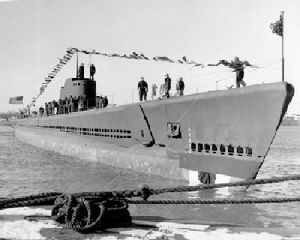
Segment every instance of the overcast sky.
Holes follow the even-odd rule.
[[[300,68],[300,1],[296,0],[152,0],[87,0],[83,1],[73,0],[34,0],[6,1],[0,0],[0,83],[0,111],[16,110],[21,106],[8,104],[9,97],[24,95],[24,105],[30,103],[31,99],[39,94],[39,89],[44,79],[64,54],[68,47],[75,47],[88,50],[94,49],[99,52],[108,53],[129,54],[134,51],[151,57],[158,56],[167,56],[173,59],[178,59],[184,56],[204,64],[215,63],[222,59],[231,60],[236,56],[262,67],[257,69],[246,69],[245,80],[248,85],[272,82],[281,80],[281,37],[272,33],[269,24],[279,20],[280,11],[285,11],[285,37],[286,81],[293,83],[296,90],[296,95],[288,112],[300,112],[299,84]],[[110,101],[116,103],[127,103],[137,99],[137,83],[142,75],[149,84],[162,84],[166,72],[170,73],[174,84],[179,76],[183,76],[187,89],[187,93],[224,89],[234,83],[235,74],[225,67],[192,67],[188,65],[173,64],[112,58],[92,55],[92,61],[96,66],[97,94],[107,95]],[[37,102],[37,108],[46,102],[59,98],[59,90],[67,77],[75,77],[75,57],[57,75]],[[90,58],[80,53],[78,60],[88,66]],[[175,83],[171,90],[175,91]]]

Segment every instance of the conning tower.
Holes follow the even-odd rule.
[[[61,87],[60,94],[60,100],[63,100],[72,96],[72,98],[80,98],[80,96],[85,97],[87,101],[88,108],[92,108],[96,106],[96,81],[95,81],[90,78],[79,77],[66,79],[65,83],[63,87]]]

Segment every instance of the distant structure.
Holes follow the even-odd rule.
[[[283,117],[281,125],[284,126],[300,126],[300,114],[285,114],[285,116]]]

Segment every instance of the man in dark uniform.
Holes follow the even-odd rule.
[[[107,96],[105,96],[102,101],[102,107],[105,108],[108,104],[108,100]]]
[[[78,96],[74,96],[72,99],[72,104],[73,102],[72,107],[72,112],[77,112],[78,110],[78,100],[79,102]]]
[[[65,113],[68,114],[69,113],[68,109],[69,111],[69,100],[66,96],[65,105]]]
[[[68,105],[68,113],[71,113],[73,108],[73,99],[72,95],[70,95]]]
[[[180,77],[176,85],[177,94],[178,96],[182,96],[184,95],[184,91],[183,93],[185,87],[184,82],[182,77]]]
[[[58,101],[58,110],[59,114],[63,114],[62,105],[62,101],[60,98]]]
[[[166,74],[165,82],[166,92],[165,93],[168,99],[170,97],[169,92],[171,88],[171,77],[170,79],[169,74]]]
[[[65,105],[66,107],[66,102],[67,98],[65,96],[65,99],[62,99],[61,105],[62,103],[61,110],[62,108],[61,112],[62,110],[62,114],[66,114],[66,109]]]
[[[94,65],[95,64],[91,64],[90,69],[90,77],[93,81],[94,79],[94,74],[96,73],[96,69]]]
[[[53,112],[52,102],[48,102],[48,112],[50,116],[54,113]]]
[[[145,81],[143,77],[141,77],[141,79],[138,84],[139,96],[140,101],[143,101],[143,98],[145,102],[147,99],[148,85],[146,81]]]
[[[46,116],[50,116],[49,115],[48,103],[45,103],[45,110]]]

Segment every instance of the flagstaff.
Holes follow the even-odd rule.
[[[284,83],[284,25],[284,11],[281,11],[280,18],[279,20],[274,23],[272,23],[271,22],[270,27],[272,31],[272,32],[280,36],[281,36],[282,40],[282,80]]]
[[[78,52],[76,52],[76,77],[78,77]]]
[[[284,83],[284,11],[281,12],[281,17],[280,17],[282,25],[282,80]]]

